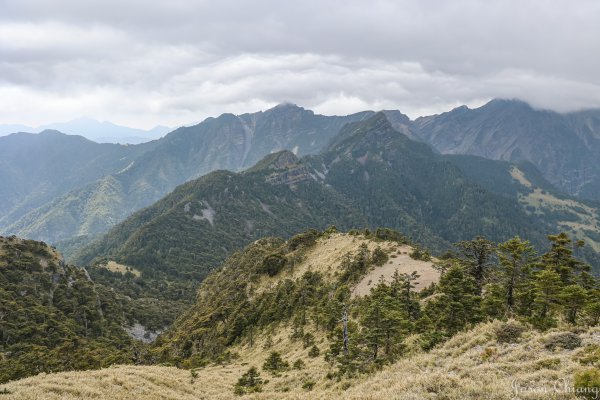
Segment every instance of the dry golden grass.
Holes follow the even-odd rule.
[[[439,273],[432,267],[433,263],[415,260],[408,255],[414,250],[411,246],[399,245],[394,242],[370,240],[361,235],[350,235],[346,233],[336,233],[327,237],[319,238],[316,245],[307,250],[301,249],[291,253],[299,257],[299,261],[294,264],[293,268],[286,269],[277,275],[272,277],[264,275],[254,289],[259,292],[274,286],[283,279],[296,279],[302,276],[306,271],[320,272],[326,280],[333,280],[335,272],[339,272],[341,260],[345,254],[357,252],[361,244],[365,243],[372,252],[377,246],[390,255],[389,261],[383,266],[373,268],[353,289],[353,296],[362,296],[368,294],[371,288],[376,285],[382,275],[389,284],[396,269],[400,273],[411,273],[416,270],[421,276],[414,288],[418,291],[428,286],[439,279]]]
[[[327,237],[319,238],[316,246],[313,246],[308,249],[299,249],[292,253],[292,256],[297,256],[300,260],[295,262],[292,268],[286,268],[285,270],[273,277],[263,276],[254,289],[259,292],[275,285],[283,279],[296,279],[302,276],[306,271],[320,272],[326,280],[334,279],[334,275],[336,271],[341,271],[339,267],[342,259],[345,254],[356,252],[361,244],[366,243],[371,252],[378,246],[388,253],[395,251],[399,247],[397,243],[393,242],[378,242],[368,239],[361,235],[352,235],[345,233],[334,233]],[[404,251],[412,252],[412,248],[403,246]]]
[[[126,265],[120,264],[114,261],[109,261],[105,264],[101,266],[113,272],[124,274],[128,272],[132,273],[133,275],[137,277],[141,276],[141,275],[140,271],[132,267]]]
[[[352,296],[361,296],[368,295],[373,287],[383,278],[385,282],[390,283],[396,270],[400,273],[404,273],[409,274],[415,271],[420,275],[419,279],[415,282],[415,291],[419,291],[438,281],[440,275],[438,271],[433,268],[433,262],[429,262],[412,259],[409,255],[413,250],[410,246],[400,246],[391,253],[396,257],[390,258],[385,265],[376,267],[369,272],[358,284],[353,290]]]
[[[513,166],[510,171],[510,175],[516,180],[524,186],[529,187],[529,188],[533,187],[532,183],[526,178],[524,173],[520,169],[515,166]]]
[[[118,366],[97,371],[44,374],[0,386],[11,392],[1,398],[18,400],[131,399],[147,400],[164,399],[234,399],[233,387],[238,378],[252,365],[260,368],[270,350],[278,350],[291,365],[299,357],[307,364],[304,370],[291,370],[275,377],[261,370],[261,378],[269,380],[261,393],[240,397],[256,399],[443,399],[451,400],[508,399],[576,399],[573,393],[553,390],[555,383],[570,379],[579,366],[576,360],[583,349],[550,351],[544,347],[544,339],[549,333],[526,332],[518,344],[498,344],[493,331],[500,322],[493,322],[478,326],[473,330],[459,335],[440,347],[428,353],[416,352],[379,372],[353,380],[333,381],[324,378],[330,367],[321,358],[309,358],[301,343],[290,341],[288,328],[282,329],[273,335],[273,348],[268,350],[263,349],[266,334],[250,349],[247,344],[235,348],[241,358],[225,366],[212,366],[198,370],[198,377],[192,382],[190,371],[170,367],[152,366]],[[600,342],[600,327],[580,333],[585,345]],[[313,391],[306,391],[301,385],[308,380],[316,382]],[[534,389],[515,394],[515,386]]]

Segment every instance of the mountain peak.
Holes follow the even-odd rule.
[[[272,110],[279,109],[279,110],[286,109],[300,109],[304,110],[304,108],[299,106],[294,103],[290,102],[283,102],[278,104],[274,107],[270,109]]]
[[[329,150],[333,150],[346,143],[352,142],[363,139],[366,136],[380,135],[392,132],[399,134],[394,128],[386,116],[385,113],[380,111],[363,121],[347,124],[340,132],[330,143],[328,147]]]
[[[517,99],[513,99],[495,98],[490,101],[480,108],[485,109],[499,109],[497,108],[524,109],[530,110],[533,108],[527,102]]]
[[[308,113],[315,114],[310,110],[306,110],[306,109],[295,104],[290,102],[283,102],[269,109],[264,112],[268,114],[274,113],[286,115],[291,113],[293,114]]]
[[[46,135],[51,136],[49,135],[60,136],[67,136],[66,134],[55,129],[45,129],[38,134],[40,135]]]

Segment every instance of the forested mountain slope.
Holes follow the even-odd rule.
[[[28,212],[68,192],[79,188],[126,167],[142,153],[153,145],[149,144],[138,146],[125,146],[113,144],[99,144],[78,136],[66,135],[56,131],[45,131],[39,134],[17,133],[0,138],[0,221],[0,227],[5,227],[16,221]]]
[[[574,400],[584,393],[594,396],[600,377],[597,371],[600,349],[597,338],[600,310],[598,281],[588,274],[586,265],[573,256],[574,245],[566,235],[551,236],[549,250],[540,254],[518,237],[499,244],[481,238],[461,243],[454,255],[432,260],[423,249],[412,247],[400,233],[385,229],[370,231],[341,233],[332,228],[322,232],[312,230],[296,235],[287,241],[277,238],[261,238],[233,255],[201,284],[196,301],[155,343],[142,352],[140,361],[148,366],[118,366],[98,371],[44,375],[7,383],[1,389],[13,399],[125,399],[134,393],[139,399],[180,398],[232,399],[237,398],[348,398],[357,399],[405,396],[413,398],[481,399],[482,384],[490,397],[502,399],[524,396],[531,399],[561,398]],[[358,290],[366,283],[370,291]]]
[[[59,254],[52,248],[43,243],[11,237],[0,237],[0,382],[38,373],[77,369],[91,369],[105,367],[114,363],[127,363],[131,361],[132,342],[123,329],[126,321],[123,305],[113,290],[94,283],[84,269],[64,264]]]
[[[160,140],[136,146],[96,145],[133,152],[135,157],[118,156],[117,161],[92,170],[96,174],[88,179],[81,179],[79,165],[70,161],[73,155],[89,161],[91,156],[78,148],[64,147],[65,154],[60,156],[69,171],[47,170],[59,181],[68,171],[81,181],[68,187],[58,187],[55,191],[29,206],[22,200],[29,190],[14,190],[10,185],[4,187],[12,194],[21,194],[14,199],[14,204],[23,204],[19,214],[7,214],[0,225],[0,232],[38,239],[53,243],[72,240],[81,242],[106,231],[129,215],[161,198],[182,183],[219,169],[236,171],[250,166],[270,152],[288,149],[300,155],[317,153],[346,123],[363,119],[373,112],[365,112],[342,117],[316,115],[311,111],[289,104],[284,104],[263,112],[242,115],[224,114],[217,118],[210,118],[197,125],[177,129]],[[0,182],[23,179],[27,182],[34,178],[16,176],[11,159],[7,158],[2,161],[8,163]],[[40,185],[52,186],[52,182],[44,179],[45,174],[39,174]],[[36,135],[31,135],[33,139],[39,140]]]
[[[590,199],[600,199],[600,111],[594,110],[565,114],[535,109],[523,102],[515,100],[494,100],[483,106],[472,110],[464,106],[442,114],[419,118],[413,122],[413,131],[422,139],[443,154],[467,154],[476,155],[491,159],[515,162],[528,161],[535,165],[552,184],[567,193]]]
[[[506,163],[470,157],[471,163],[488,165],[477,179],[462,171],[468,163],[465,159],[438,155],[425,145],[413,141],[394,129],[383,114],[377,114],[365,121],[345,127],[323,155],[298,158],[291,152],[281,152],[270,155],[243,173],[218,171],[180,186],[172,193],[153,205],[133,215],[99,240],[85,247],[75,259],[79,265],[96,265],[89,272],[106,284],[117,286],[134,299],[155,298],[169,302],[170,308],[189,303],[197,284],[220,262],[237,249],[265,235],[288,237],[296,231],[335,225],[342,229],[387,226],[405,233],[412,240],[440,252],[451,248],[452,243],[483,235],[500,242],[518,234],[544,249],[547,232],[566,230],[570,222],[579,221],[572,228],[574,237],[588,240],[587,258],[594,262],[598,219],[597,208],[543,192],[541,187],[551,187],[536,171]],[[105,267],[110,261],[137,269],[142,275],[126,277]],[[494,188],[486,189],[486,179],[495,182]]]

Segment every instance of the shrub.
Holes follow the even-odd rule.
[[[277,253],[273,253],[275,254],[268,255],[263,261],[261,268],[261,272],[269,275],[270,276],[274,276],[278,274],[282,270],[285,265],[287,261],[284,255]]]
[[[305,367],[305,363],[302,359],[298,359],[294,362],[293,367],[294,369],[299,370],[304,369]]]
[[[583,357],[579,358],[579,362],[584,365],[599,367],[600,365],[600,345],[587,345],[583,351]]]
[[[378,246],[373,252],[371,257],[371,261],[374,265],[381,266],[385,264],[387,262],[389,258],[387,254]]]
[[[300,247],[305,247],[305,248],[313,246],[316,242],[316,241],[319,236],[319,231],[312,229],[302,233],[298,234],[291,238],[288,242],[288,247],[290,251],[293,251]]]
[[[313,345],[314,345],[314,335],[310,333],[305,333],[303,337],[303,348],[305,348],[305,349]]]
[[[535,364],[538,370],[541,369],[557,370],[561,363],[561,360],[558,358],[550,358],[546,359],[540,360]]]
[[[582,342],[581,338],[577,335],[571,332],[564,332],[552,335],[546,339],[545,347],[549,350],[554,350],[558,348],[572,350],[576,348],[581,346]]]
[[[600,370],[596,368],[592,368],[585,370],[579,371],[575,373],[573,381],[575,390],[577,394],[583,398],[591,399],[595,399],[599,398],[600,388]]]
[[[198,372],[194,369],[191,369],[190,372],[190,383],[192,383],[193,384],[198,377],[199,376]]]
[[[415,246],[413,251],[409,254],[410,257],[416,260],[425,261],[431,261],[431,256],[428,252],[428,251],[424,249],[419,246]]]
[[[239,378],[237,383],[235,386],[234,393],[238,395],[242,395],[248,393],[260,392],[262,389],[263,380],[260,378],[260,374],[255,367],[251,367],[248,371]]]
[[[319,356],[320,352],[319,348],[315,345],[313,345],[311,349],[310,348],[308,355],[310,356],[308,357],[314,358]]]
[[[495,329],[496,340],[500,343],[517,343],[525,329],[522,325],[515,321],[509,321],[502,324]]]
[[[378,228],[375,232],[375,237],[379,239],[389,241],[393,241],[397,242],[401,244],[408,244],[408,241],[406,237],[398,232],[388,228]]]
[[[263,365],[263,369],[269,371],[273,373],[277,373],[285,370],[289,367],[289,363],[283,360],[279,352],[273,351],[266,360]]]
[[[316,383],[312,380],[308,380],[303,383],[302,388],[306,390],[311,391],[314,387]]]
[[[336,226],[335,225],[330,225],[324,232],[323,231],[324,235],[328,236],[335,233],[339,232]]]
[[[488,347],[484,349],[485,350],[481,353],[481,357],[483,361],[489,361],[498,357],[498,352],[496,348],[492,347]]]
[[[268,336],[263,346],[263,349],[268,350],[266,349],[270,349],[273,345],[273,341],[271,336]]]

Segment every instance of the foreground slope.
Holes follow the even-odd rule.
[[[125,399],[155,400],[162,399],[229,399],[242,398],[265,399],[397,399],[432,399],[442,397],[449,400],[480,399],[581,399],[576,394],[568,391],[573,375],[584,367],[579,360],[586,355],[584,350],[551,351],[545,348],[545,339],[552,334],[529,333],[517,344],[498,344],[494,337],[494,329],[499,323],[489,323],[459,335],[441,347],[428,353],[414,354],[374,374],[353,381],[347,380],[336,382],[323,378],[326,365],[309,362],[307,370],[293,370],[280,377],[269,379],[262,392],[241,397],[233,394],[233,388],[238,377],[248,369],[245,363],[209,367],[198,372],[198,376],[192,379],[190,371],[173,367],[149,366],[117,366],[97,371],[71,372],[36,376],[0,386],[9,392],[4,398],[19,400],[46,399],[50,400]],[[584,345],[597,345],[600,332],[597,328],[587,330],[581,334]],[[285,349],[291,354],[303,355],[301,344],[291,345],[283,341],[273,347],[281,351]],[[263,360],[259,351],[243,353],[244,360]],[[311,380],[315,382],[312,390],[302,389],[301,384]],[[484,356],[491,348],[492,357]],[[559,392],[554,390],[558,382]]]
[[[275,238],[262,238],[236,254],[203,282],[195,305],[187,312],[149,349],[147,362],[185,366],[194,370],[165,366],[116,366],[98,371],[45,374],[1,385],[0,389],[9,399],[164,399],[225,399],[246,398],[264,399],[333,398],[368,399],[513,399],[575,399],[574,383],[581,385],[580,374],[597,368],[600,357],[600,330],[587,313],[580,313],[573,325],[558,320],[571,305],[560,300],[560,306],[544,316],[554,321],[555,328],[537,331],[526,321],[536,321],[539,308],[538,297],[548,293],[544,290],[534,292],[536,300],[530,310],[515,308],[515,320],[484,322],[506,314],[500,303],[504,297],[494,298],[495,286],[504,282],[491,275],[485,290],[477,295],[467,268],[468,263],[459,259],[440,277],[429,258],[408,243],[402,235],[389,230],[342,233],[330,229],[324,232],[308,231],[285,241]],[[539,272],[549,273],[563,261],[572,264],[564,249],[557,247],[539,262],[528,261]],[[589,282],[575,266],[564,275],[570,281],[598,288],[598,282]],[[436,286],[415,285],[410,271],[417,268]],[[539,275],[532,273],[517,291],[525,295],[529,287],[539,287]],[[348,353],[342,351],[344,314],[348,320]],[[360,288],[374,277],[383,274],[383,278],[366,294]],[[239,379],[255,367],[254,385]],[[385,271],[390,265],[399,270],[397,277],[386,276]],[[555,265],[554,256],[560,253],[561,262]],[[437,337],[433,347],[430,340]]]

